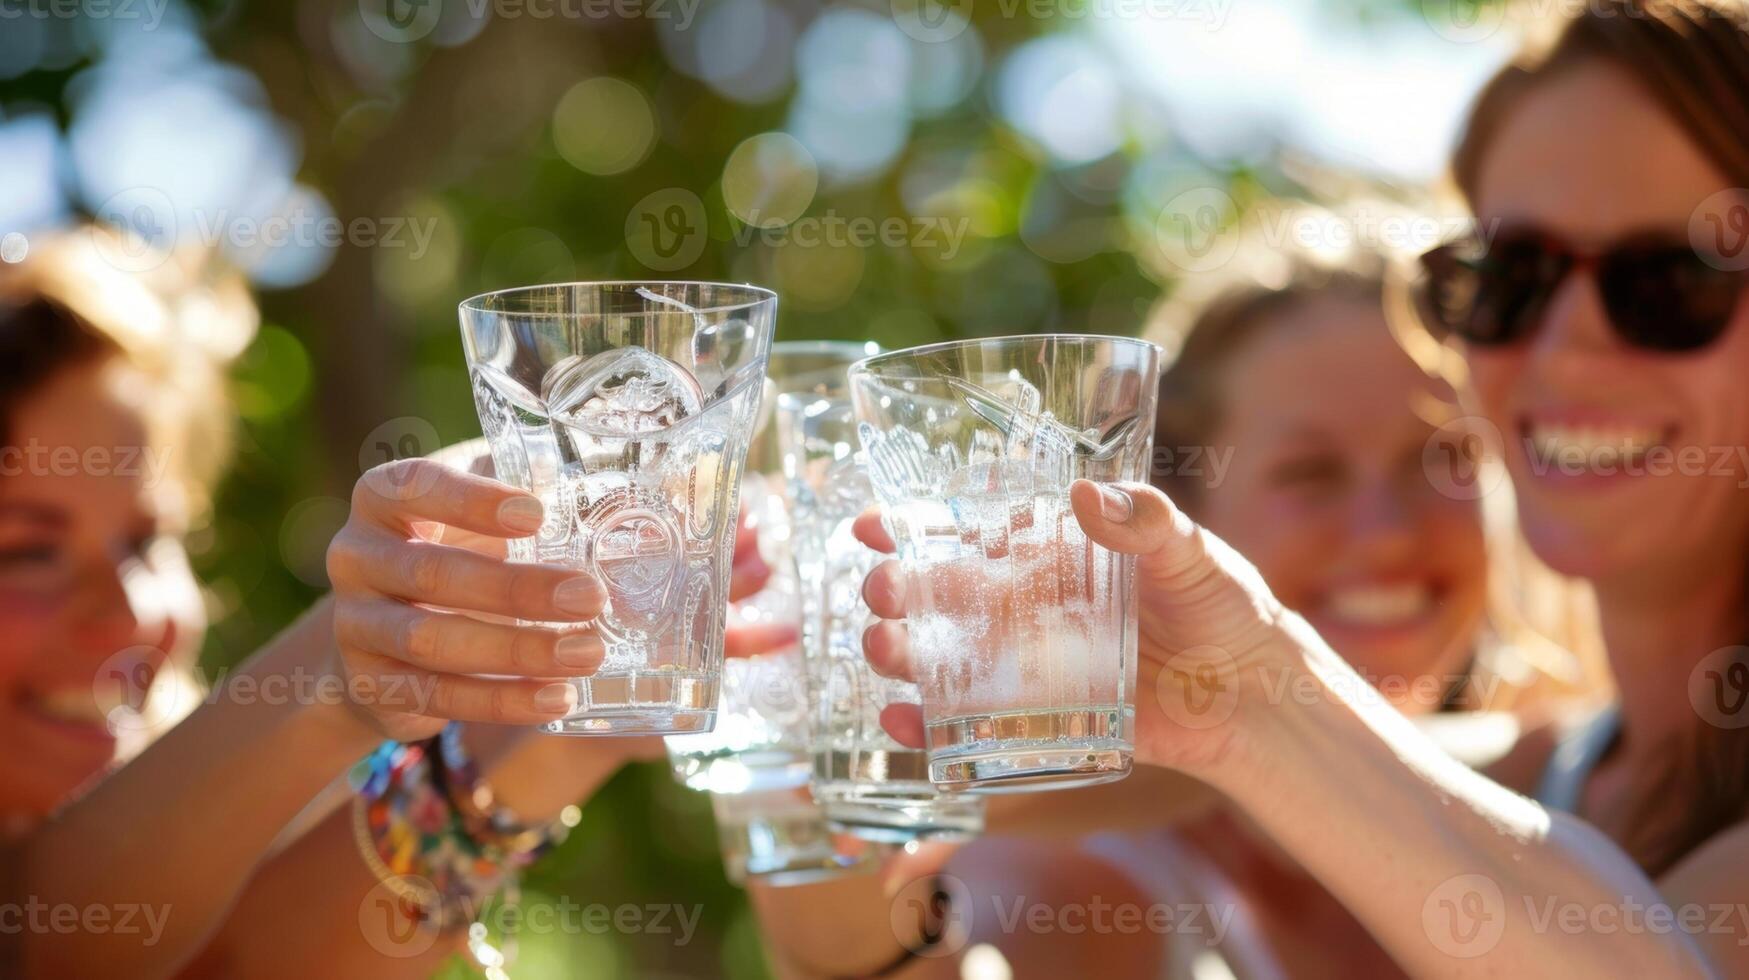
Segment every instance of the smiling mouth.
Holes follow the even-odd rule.
[[[1610,476],[1640,472],[1648,456],[1654,451],[1669,446],[1675,435],[1675,427],[1621,421],[1575,424],[1526,418],[1519,424],[1525,452],[1534,473],[1539,476]]]
[[[23,713],[63,731],[89,738],[110,739],[112,735],[108,719],[89,691],[77,689],[66,689],[56,691],[27,693],[17,702],[17,706]]]
[[[1410,625],[1424,620],[1437,606],[1438,594],[1434,587],[1425,581],[1361,585],[1333,589],[1325,597],[1320,610],[1326,617],[1347,625],[1365,628],[1389,628]]]

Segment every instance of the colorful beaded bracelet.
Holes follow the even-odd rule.
[[[522,871],[563,839],[569,827],[565,820],[542,826],[525,826],[496,801],[462,746],[460,725],[451,724],[437,737],[415,744],[383,743],[355,768],[354,827],[362,857],[379,880],[406,903],[416,921],[442,932],[475,923],[488,900],[515,887]]]

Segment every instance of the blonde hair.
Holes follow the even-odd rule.
[[[6,423],[5,412],[62,369],[112,356],[139,372],[154,389],[145,411],[150,440],[175,449],[169,456],[173,487],[182,518],[194,519],[210,511],[215,486],[229,458],[235,418],[227,391],[226,369],[255,336],[257,311],[243,281],[204,252],[158,253],[137,240],[100,226],[88,226],[32,240],[24,260],[0,266],[0,308],[12,307],[12,320],[0,318],[0,344],[13,362],[0,367],[0,403],[0,427]],[[201,684],[193,668],[196,639],[189,635],[147,692],[136,723],[119,732],[117,758],[129,758],[186,716],[200,702]],[[188,610],[204,624],[204,609]]]
[[[234,422],[224,371],[255,336],[258,314],[241,276],[226,270],[205,251],[154,253],[138,240],[96,224],[32,240],[24,260],[0,266],[0,303],[17,308],[45,302],[62,322],[49,332],[76,332],[79,338],[46,337],[67,353],[58,358],[53,351],[41,357],[43,370],[52,373],[65,361],[95,351],[112,353],[142,373],[157,390],[147,419],[154,437],[176,447],[171,467],[191,513],[207,511],[215,485],[230,456]],[[26,387],[43,379],[22,379]]]

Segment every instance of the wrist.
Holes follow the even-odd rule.
[[[211,698],[251,706],[262,727],[285,725],[297,729],[304,755],[330,757],[345,767],[369,751],[383,738],[353,702],[334,638],[332,597],[325,597],[286,629],[264,651],[223,681]]]
[[[1295,783],[1331,760],[1349,758],[1349,738],[1367,730],[1368,702],[1382,697],[1324,642],[1303,619],[1289,613],[1269,644],[1238,673],[1231,754],[1224,764],[1197,775],[1248,809],[1272,806],[1293,795]]]
[[[1269,782],[1268,772],[1296,750],[1297,724],[1291,713],[1306,702],[1318,700],[1322,682],[1313,665],[1322,641],[1299,616],[1284,613],[1261,637],[1237,654],[1216,646],[1199,646],[1177,654],[1162,667],[1153,691],[1167,720],[1153,746],[1138,753],[1141,762],[1174,768],[1231,796],[1251,784]]]

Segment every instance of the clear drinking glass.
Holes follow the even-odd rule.
[[[608,735],[708,731],[715,720],[740,474],[759,404],[777,296],[758,287],[707,283],[629,282],[533,286],[485,294],[460,304],[461,327],[476,405],[499,478],[536,493],[546,506],[547,522],[536,535],[509,543],[512,560],[562,563],[595,572],[609,589],[610,603],[596,622],[608,649],[598,673],[576,680],[580,705],[571,716],[543,727],[551,733]]]
[[[722,698],[716,728],[711,732],[670,737],[667,743],[675,777],[689,787],[719,793],[737,793],[806,785],[811,773],[806,679],[799,643],[755,657],[728,659],[724,665]],[[841,389],[847,365],[877,349],[858,343],[803,341],[772,344],[759,417],[750,445],[741,495],[771,577],[758,593],[732,605],[728,616],[745,624],[801,626],[796,571],[791,548],[791,520],[778,437],[771,421],[773,404],[781,394],[808,392],[835,382]]]
[[[730,794],[710,794],[727,876],[732,883],[744,886],[750,877],[766,884],[784,886],[809,884],[845,875],[873,871],[884,852],[879,845],[831,828],[805,786]]]
[[[1134,723],[1136,620],[1132,559],[1109,552],[1086,539],[1068,503],[1072,480],[1141,481],[1151,447],[1160,358],[1157,346],[1133,339],[1066,335],[1036,335],[939,344],[872,357],[851,367],[851,386],[869,473],[907,575],[909,641],[918,676],[928,746],[930,779],[946,788],[994,791],[1075,786],[1120,779],[1130,769]]]
[[[801,585],[802,641],[812,704],[813,793],[833,827],[880,841],[968,838],[983,830],[983,800],[940,790],[929,779],[926,752],[901,746],[880,725],[879,714],[889,703],[918,701],[917,685],[876,675],[861,653],[861,634],[874,620],[861,597],[862,580],[883,557],[857,540],[851,530],[857,516],[876,502],[857,440],[855,419],[846,377],[830,390],[779,396],[776,419],[793,503],[791,544]]]

